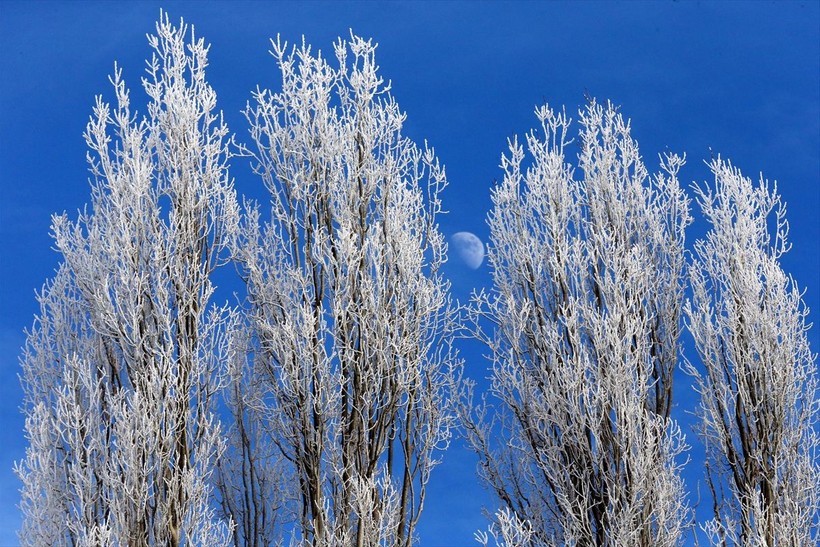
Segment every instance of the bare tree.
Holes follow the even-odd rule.
[[[703,526],[714,545],[793,546],[816,545],[819,538],[817,525],[820,514],[820,471],[818,459],[818,412],[820,408],[815,356],[808,345],[807,310],[795,281],[781,270],[779,259],[788,250],[786,213],[775,188],[763,180],[756,186],[736,168],[718,157],[709,163],[716,180],[714,186],[696,187],[697,200],[711,228],[704,238],[695,243],[695,256],[691,267],[692,301],[686,304],[686,315],[703,367],[687,364],[688,371],[696,377],[701,400],[702,434],[707,450],[707,477],[715,502],[715,519]]]
[[[92,206],[73,223],[65,215],[53,217],[52,231],[63,261],[57,274],[39,296],[41,311],[28,337],[22,362],[28,447],[26,457],[15,469],[23,483],[21,506],[25,520],[19,537],[23,545],[220,545],[229,542],[230,524],[215,517],[211,498],[212,468],[224,447],[223,432],[211,409],[220,385],[218,364],[228,350],[227,333],[235,313],[208,305],[214,289],[209,276],[226,258],[225,246],[238,227],[238,208],[227,170],[226,127],[215,111],[216,95],[205,79],[208,47],[192,33],[189,43],[185,24],[175,28],[164,15],[149,40],[154,52],[142,84],[149,98],[147,116],[138,122],[119,68],[111,79],[118,103],[113,110],[99,96],[85,135],[92,178]]]
[[[255,547],[282,545],[288,533],[287,525],[294,517],[292,484],[297,480],[281,453],[268,429],[266,395],[268,391],[265,377],[257,374],[254,357],[257,349],[253,339],[253,331],[244,317],[242,323],[236,325],[231,334],[229,357],[227,361],[227,384],[223,393],[227,418],[231,424],[228,434],[228,444],[217,465],[216,486],[219,492],[223,517],[236,523],[233,533],[234,546]]]
[[[468,438],[480,458],[480,473],[509,512],[498,513],[499,539],[520,538],[528,544],[579,545],[678,545],[690,517],[680,472],[683,437],[670,415],[673,370],[677,363],[684,260],[684,230],[689,221],[688,202],[675,177],[684,159],[670,154],[662,158],[663,173],[649,177],[627,124],[611,105],[605,108],[592,101],[581,114],[579,173],[575,173],[566,158],[570,120],[546,106],[536,109],[542,135],[532,132],[525,138],[530,161],[516,138],[510,142],[510,155],[502,157],[503,180],[493,191],[493,209],[489,216],[494,293],[476,295],[474,316],[478,336],[488,345],[493,363],[490,394],[501,403],[493,407],[486,401],[474,410],[463,409]]]
[[[401,133],[404,117],[376,70],[374,44],[352,35],[350,42],[339,41],[335,46],[337,69],[306,45],[292,49],[277,40],[272,51],[282,73],[281,92],[258,91],[246,112],[255,146],[247,151],[271,195],[270,219],[251,204],[235,252],[247,282],[251,353],[249,375],[258,382],[233,411],[266,438],[245,440],[246,460],[260,467],[279,465],[269,451],[274,445],[285,463],[285,473],[296,478],[294,540],[317,545],[411,545],[431,472],[448,441],[455,417],[452,401],[460,367],[450,343],[455,313],[447,298],[448,286],[438,271],[447,250],[436,223],[440,208],[439,194],[447,180],[431,148],[420,149]],[[230,513],[259,530],[264,513],[239,500]],[[244,381],[238,367],[234,374],[234,385]]]

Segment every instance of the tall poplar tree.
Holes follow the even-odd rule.
[[[24,518],[20,539],[23,545],[219,545],[228,542],[229,525],[215,516],[211,498],[213,465],[224,449],[222,430],[212,408],[219,388],[219,363],[227,347],[227,334],[234,312],[209,304],[214,290],[210,274],[227,259],[226,246],[238,227],[238,208],[227,168],[226,127],[215,110],[217,96],[205,79],[208,47],[182,24],[175,28],[164,14],[149,41],[154,51],[142,85],[148,97],[147,116],[139,118],[131,108],[130,95],[117,67],[111,80],[117,99],[113,108],[99,96],[85,134],[92,180],[92,204],[73,221],[65,214],[53,217],[53,237],[63,263],[39,296],[40,312],[28,336],[22,362],[28,449],[16,471],[23,482],[21,506]]]

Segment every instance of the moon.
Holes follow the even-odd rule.
[[[458,257],[470,268],[474,270],[479,268],[483,261],[485,253],[484,246],[481,240],[475,234],[468,232],[457,232],[451,238],[451,243]]]

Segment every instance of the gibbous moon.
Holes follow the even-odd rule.
[[[480,267],[483,261],[485,252],[483,243],[477,236],[469,232],[457,232],[451,238],[451,244],[457,255],[468,267],[474,270]]]

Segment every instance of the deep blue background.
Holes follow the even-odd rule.
[[[48,234],[51,213],[68,211],[71,216],[89,200],[83,132],[97,93],[114,99],[107,79],[117,59],[136,100],[142,96],[139,81],[149,49],[145,39],[164,5],[174,21],[183,16],[211,45],[209,78],[231,129],[242,139],[247,131],[239,112],[257,85],[274,88],[279,84],[275,65],[268,53],[268,38],[279,35],[291,42],[304,39],[330,55],[336,36],[348,37],[350,29],[379,43],[377,59],[384,77],[392,81],[395,98],[408,114],[406,132],[417,141],[428,139],[446,165],[451,185],[443,196],[450,213],[440,221],[444,234],[470,230],[486,241],[490,191],[507,138],[534,127],[533,106],[544,101],[574,113],[587,94],[621,105],[651,169],[657,165],[657,154],[667,149],[688,154],[689,162],[680,175],[686,183],[710,178],[703,162],[713,150],[732,160],[748,176],[775,179],[788,206],[793,250],[782,262],[803,288],[816,323],[820,289],[818,253],[820,158],[820,2],[741,3],[659,2],[510,3],[474,2],[383,3],[143,2],[0,2],[0,424],[0,545],[16,545],[18,483],[10,467],[24,456],[23,419],[18,410],[22,397],[17,378],[19,349],[37,308],[34,293],[53,272],[59,260]],[[486,526],[480,507],[494,502],[475,481],[473,457],[456,442],[434,474],[420,527],[421,545],[473,545],[472,532]],[[490,272],[450,264],[456,297],[465,298],[473,287],[487,286]],[[240,159],[233,161],[237,190],[243,194],[261,196],[261,186]],[[676,416],[686,424],[694,404],[687,377],[680,378]],[[480,380],[488,374],[479,347],[464,346],[468,375]],[[686,476],[695,504],[701,469],[696,445]],[[710,512],[703,490],[699,512],[704,519]],[[814,351],[819,347],[816,327],[809,334]],[[690,231],[690,241],[703,230],[698,223]]]

